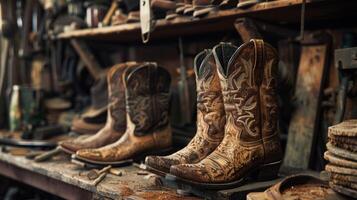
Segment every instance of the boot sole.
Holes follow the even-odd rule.
[[[75,154],[72,155],[72,159],[76,161],[82,162],[82,163],[91,165],[102,166],[112,165],[113,167],[117,167],[124,166],[128,165],[134,162],[139,162],[144,160],[146,156],[153,155],[166,155],[166,154],[171,152],[172,150],[172,148],[166,148],[168,149],[159,150],[149,151],[146,153],[144,153],[131,159],[127,159],[119,161],[112,162],[108,162],[98,161],[87,159],[79,156]]]
[[[80,162],[86,165],[96,166],[101,167],[110,165],[114,167],[115,167],[125,166],[130,164],[135,160],[131,159],[128,159],[120,161],[112,162],[106,162],[90,160],[82,157],[78,157],[77,155],[73,154],[72,156],[72,160]]]
[[[74,154],[72,156],[71,162],[82,167],[91,169],[95,168],[96,169],[105,167],[109,165],[111,165],[113,167],[122,167],[127,166],[131,164],[132,164],[133,160],[132,159],[126,160],[120,161],[122,162],[105,163],[95,162],[95,163],[92,161],[89,162],[84,160],[78,159],[78,158],[73,156]]]
[[[146,167],[145,169],[150,172],[159,176],[164,177],[168,174],[169,174],[169,173],[159,170],[149,166],[150,165],[145,165]]]
[[[190,180],[176,176],[171,174],[167,174],[165,177],[166,180],[171,181],[175,181],[182,184],[190,185],[197,188],[202,189],[214,190],[229,189],[234,188],[240,186],[249,180],[260,181],[266,181],[271,180],[276,178],[280,167],[281,161],[276,161],[278,162],[275,162],[263,165],[253,170],[239,180],[226,183],[202,183]]]
[[[58,146],[59,148],[60,149],[65,153],[72,155],[76,153],[68,149],[61,146]]]

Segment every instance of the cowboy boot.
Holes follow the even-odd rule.
[[[191,16],[193,14],[194,10],[193,4],[193,0],[189,0],[189,2],[188,0],[183,11],[183,14],[189,16]]]
[[[66,152],[72,154],[81,149],[92,148],[98,148],[112,143],[116,141],[124,134],[126,126],[125,98],[125,89],[123,83],[122,75],[126,68],[130,68],[138,64],[134,62],[126,62],[128,63],[119,64],[115,66],[110,69],[107,75],[108,87],[108,93],[109,99],[107,119],[105,126],[99,131],[95,134],[84,139],[80,138],[72,140],[60,142],[59,146]]]
[[[146,163],[148,170],[162,176],[169,172],[170,166],[179,164],[190,163],[196,163],[198,162],[210,154],[220,143],[224,135],[225,113],[224,114],[223,100],[219,80],[213,55],[211,50],[205,50],[197,55],[194,61],[194,68],[196,76],[197,104],[197,130],[195,136],[186,147],[171,155],[167,156],[150,156],[146,158]]]
[[[79,134],[95,134],[105,126],[107,114],[108,94],[108,90],[107,77],[101,75],[101,77],[90,90],[91,98],[91,106],[84,113],[79,116],[74,118],[72,122],[71,131],[75,132]]]
[[[169,73],[163,68],[158,66],[154,63],[145,63],[137,67],[127,69],[124,74],[126,100],[127,118],[127,127],[123,136],[116,142],[107,146],[95,149],[85,149],[77,151],[75,159],[92,164],[107,165],[119,165],[136,159],[146,154],[162,152],[171,147],[172,138],[168,115],[170,94],[169,92],[171,79]]]
[[[240,0],[224,0],[220,3],[219,8],[223,10],[228,9],[230,9],[236,7],[239,1]]]
[[[193,16],[196,17],[200,17],[204,16],[208,14],[212,11],[216,10],[216,7],[218,6],[213,5],[211,0],[193,0],[193,10],[194,8]]]
[[[263,2],[263,0],[239,0],[239,3],[237,5],[238,8],[243,8],[241,9],[246,8],[252,6],[259,3]],[[270,1],[274,1],[272,0],[267,0]]]
[[[277,104],[275,90],[277,63],[277,55],[274,49],[270,45],[266,44],[261,40],[252,40],[236,50],[232,55],[223,54],[220,48],[214,48],[214,53],[217,65],[222,88],[226,117],[225,134],[224,138],[215,151],[197,164],[183,164],[170,167],[170,173],[176,176],[171,178],[200,187],[220,189],[234,187],[240,185],[247,177],[254,176],[257,178],[268,179],[276,176],[281,162],[281,150],[277,126]]]

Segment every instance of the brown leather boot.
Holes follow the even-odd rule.
[[[262,2],[264,1],[262,0],[239,0],[239,3],[237,5],[238,8],[246,8]],[[272,1],[274,0],[270,0],[268,1]]]
[[[193,0],[193,6],[194,10],[193,15],[195,17],[201,17],[206,15],[215,10],[217,6],[214,6],[211,2],[213,1],[209,0]]]
[[[220,3],[219,8],[223,10],[226,9],[230,9],[236,7],[239,1],[240,0],[224,0]]]
[[[222,53],[221,49],[214,48],[214,53],[218,67],[218,73],[220,77],[226,115],[225,136],[221,143],[215,151],[197,164],[184,164],[171,166],[170,173],[176,176],[171,178],[200,187],[220,189],[234,187],[241,184],[248,176],[256,176],[263,179],[275,177],[278,171],[281,160],[281,149],[277,127],[277,104],[275,91],[277,63],[278,62],[277,55],[274,48],[260,40],[252,40],[242,46],[232,54]]]
[[[192,6],[192,0],[183,0],[183,4],[182,2],[178,3],[176,10],[175,10],[177,14],[184,14],[185,9],[191,8]]]
[[[186,147],[171,155],[167,156],[150,156],[146,158],[146,164],[149,170],[159,175],[164,176],[167,172],[169,174],[170,166],[173,165],[188,163],[196,163],[198,162],[210,154],[220,143],[223,138],[224,134],[225,115],[224,111],[222,94],[214,58],[211,50],[205,50],[197,55],[194,61],[194,67],[196,76],[197,104],[197,131],[195,136]]]
[[[166,150],[171,147],[172,140],[171,129],[169,122],[168,109],[169,111],[170,85],[171,79],[169,74],[164,68],[156,66],[156,63],[145,63],[137,67],[127,69],[124,74],[126,100],[127,118],[127,127],[124,135],[119,140],[112,144],[96,149],[85,149],[77,151],[75,158],[81,161],[87,162],[92,164],[119,165],[141,156]]]
[[[83,138],[60,142],[59,146],[66,152],[72,154],[81,149],[92,148],[98,148],[112,143],[116,141],[124,134],[126,127],[125,97],[125,89],[123,83],[122,75],[126,68],[130,68],[138,64],[134,62],[126,62],[128,63],[119,64],[111,68],[107,75],[109,99],[108,112],[107,120],[106,124],[100,131],[93,135],[84,139]]]

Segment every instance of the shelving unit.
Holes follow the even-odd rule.
[[[157,182],[149,181],[150,173],[143,175],[142,169],[132,166],[127,166],[120,168],[124,174],[120,176],[109,175],[96,187],[87,177],[88,170],[71,163],[69,155],[58,155],[49,162],[38,163],[25,157],[0,151],[0,175],[4,176],[46,191],[60,197],[68,199],[139,199],[151,195],[152,199],[159,196],[169,199],[180,199],[181,196],[176,194],[178,188],[185,192],[189,191],[198,196],[211,197],[215,199],[243,199],[250,191],[262,191],[274,184],[281,179],[262,182],[250,182],[239,187],[228,190],[216,191],[204,191],[200,189],[190,188],[186,185],[157,178]],[[307,30],[316,30],[341,27],[345,28],[357,25],[357,0],[266,0],[266,2],[260,3],[246,9],[235,9],[215,11],[202,18],[194,18],[186,16],[181,16],[169,21],[162,19],[156,21],[155,28],[150,37],[150,41],[158,41],[162,39],[171,39],[173,52],[167,60],[160,60],[171,64],[173,71],[179,64],[179,56],[176,56],[176,40],[178,36],[189,37],[199,36],[206,43],[208,34],[232,32],[235,30],[234,23],[238,18],[251,18],[262,24],[258,27],[279,34],[279,30],[285,30],[295,36],[299,34],[300,26],[303,20]],[[104,44],[115,48],[124,46],[125,53],[117,60],[124,60],[135,53],[139,55],[138,62],[144,56],[140,55],[151,51],[149,57],[153,54],[164,57],[157,52],[161,45],[165,47],[170,44],[146,44],[150,49],[141,48],[141,35],[140,22],[122,25],[76,30],[53,35],[51,39],[72,45],[92,77],[102,73],[101,59],[95,60],[96,56],[102,58],[94,53],[92,44]],[[176,127],[173,131],[176,142],[180,140],[186,142],[191,138],[182,133],[190,129],[182,130]],[[61,61],[64,57],[53,54],[55,58],[51,62]],[[187,60],[196,55],[187,50]],[[68,63],[59,62],[53,65],[59,68]],[[190,38],[187,43],[188,45],[197,42]],[[59,46],[61,50],[63,43],[53,43]],[[186,199],[190,200],[197,198],[187,196]],[[267,28],[269,24],[278,29]],[[138,49],[131,48],[137,44]],[[116,45],[117,42],[124,45]],[[152,51],[153,46],[156,51]]]
[[[180,36],[196,35],[205,33],[229,31],[234,29],[233,23],[237,18],[244,17],[249,17],[269,23],[274,24],[288,26],[295,25],[294,27],[298,29],[301,18],[301,9],[303,4],[303,0],[280,0],[278,1],[271,1],[258,4],[247,9],[233,9],[214,12],[202,19],[183,17],[179,17],[171,21],[163,20],[157,20],[155,29],[152,34],[151,39],[159,39]],[[355,10],[357,7],[357,1],[351,0],[346,0],[342,3],[338,0],[306,0],[305,9],[305,17],[306,25],[313,24],[323,25],[324,24],[331,24],[331,21],[338,21],[344,19],[340,23],[357,16]],[[58,39],[65,39],[76,38],[96,40],[111,40],[121,42],[131,42],[140,41],[140,23],[133,23],[109,27],[96,28],[76,30],[62,33],[53,38]]]

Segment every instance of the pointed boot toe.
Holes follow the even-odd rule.
[[[182,164],[180,165],[175,165],[170,167],[170,174],[174,175],[179,180],[177,181],[183,180],[184,182],[188,182],[191,184],[195,185],[198,183],[209,183],[210,181],[208,174],[205,169],[204,166],[197,164]]]
[[[154,173],[159,172],[157,173],[161,173],[161,175],[163,175],[170,172],[170,168],[173,164],[174,165],[180,164],[180,161],[177,159],[172,159],[168,157],[160,156],[149,156],[145,158],[145,163],[150,169],[155,171]]]
[[[74,154],[78,149],[79,151],[79,146],[73,141],[62,141],[64,142],[60,142],[59,145],[61,149],[70,154]]]
[[[76,158],[84,160],[92,161],[94,162],[103,160],[103,156],[100,151],[101,150],[95,149],[81,149],[83,150],[78,150],[76,153]]]

